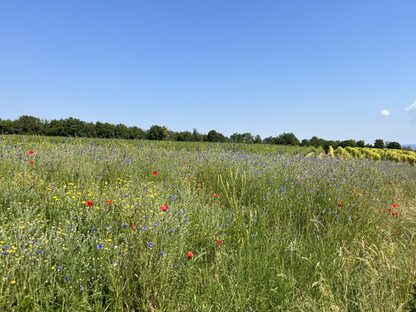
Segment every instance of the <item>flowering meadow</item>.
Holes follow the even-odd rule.
[[[161,142],[9,136],[0,136],[0,311],[407,311],[416,308],[416,294],[413,286],[416,280],[416,166],[406,162],[331,157],[314,148],[197,143]]]

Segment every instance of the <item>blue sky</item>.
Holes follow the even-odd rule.
[[[74,117],[88,121],[102,121],[135,125],[146,129],[154,124],[165,125],[174,131],[198,129],[201,133],[215,129],[227,135],[247,131],[264,137],[292,131],[301,139],[315,135],[330,139],[364,139],[371,143],[377,138],[404,143],[416,142],[416,97],[416,0],[288,1],[203,0],[129,1],[41,1],[0,0],[0,119],[13,119],[25,114],[47,119]]]

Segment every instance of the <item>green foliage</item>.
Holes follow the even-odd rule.
[[[350,139],[348,140],[342,141],[337,145],[344,148],[349,147],[356,147],[357,145],[355,140]]]
[[[41,132],[43,130],[44,124],[41,120],[35,117],[31,116],[24,115],[17,119],[14,123],[14,133],[23,134],[37,134]]]
[[[95,126],[96,133],[98,138],[111,138],[115,137],[115,126],[111,124],[107,123],[105,123],[97,122]]]
[[[210,130],[207,135],[207,141],[210,142],[226,142],[227,140],[227,138],[222,134],[214,130]]]
[[[200,134],[195,128],[191,134],[189,131],[176,132],[170,131],[166,126],[153,125],[147,132],[135,126],[129,127],[122,124],[115,125],[101,122],[89,123],[72,117],[65,119],[46,121],[40,119],[32,116],[22,116],[16,120],[0,120],[0,134],[25,134],[55,136],[74,137],[107,138],[128,139],[133,140],[137,139],[141,140],[145,139],[155,141],[162,141],[166,140],[186,142],[226,142],[250,144],[272,144],[290,146],[297,146],[321,148],[327,154],[330,146],[335,147],[368,147],[363,140],[357,141],[351,139],[343,141],[327,140],[314,136],[310,139],[304,139],[300,142],[296,136],[292,133],[283,133],[275,137],[266,137],[263,141],[259,135],[253,136],[250,132],[242,133],[233,133],[230,138],[212,129],[208,134]],[[399,142],[389,142],[386,148],[393,149],[401,149]],[[384,146],[384,141],[380,139],[375,141],[375,147],[382,149]]]
[[[182,131],[184,132],[179,132],[174,134],[174,140],[177,141],[188,142],[192,142],[194,139],[194,137],[192,133],[188,131]]]
[[[411,295],[411,300],[408,302],[407,307],[408,311],[411,312],[416,312],[416,281],[413,285]]]
[[[250,144],[254,143],[254,139],[251,133],[245,133],[241,134],[237,133],[235,133],[230,136],[230,142],[237,143],[246,143]],[[259,139],[258,137],[257,139]]]
[[[135,126],[129,128],[129,139],[138,139],[140,140],[145,139],[146,135],[146,132],[143,130]]]
[[[309,145],[316,147],[322,146],[324,145],[326,140],[319,138],[315,136],[313,136],[309,141]]]
[[[384,141],[381,139],[376,139],[374,143],[374,148],[384,149],[383,148],[385,147]]]
[[[283,133],[276,138],[275,143],[275,144],[286,145],[299,146],[300,144],[300,143],[296,136],[292,133]]]
[[[403,159],[414,155],[405,151],[337,147],[335,153],[340,159],[303,157],[309,155],[320,155],[324,148],[273,145],[192,143],[165,141],[143,141],[27,136],[0,136],[0,249],[0,311],[315,311],[400,311],[406,306],[413,307],[411,288],[416,279],[415,220],[411,211],[415,203],[416,167],[387,161],[352,161],[343,159],[350,149],[366,155],[400,155]],[[392,203],[399,203],[392,216]],[[192,259],[187,258],[188,251],[192,251]]]
[[[129,139],[130,137],[130,132],[128,127],[122,124],[119,124],[115,126],[114,131],[114,137],[120,139]]]
[[[109,136],[102,136],[101,125],[105,124],[98,123],[95,125],[91,123],[87,123],[78,119],[72,118],[67,118],[69,119],[53,120],[45,126],[45,135],[55,136],[78,137],[111,137]],[[99,132],[97,134],[97,128]]]
[[[400,150],[401,148],[401,147],[400,143],[396,142],[392,141],[394,142],[388,142],[386,146],[386,148],[391,149],[396,149]]]
[[[1,120],[0,118],[0,133],[3,134],[13,134],[17,133],[17,131],[15,127],[15,122],[11,120]]]
[[[364,148],[365,146],[366,145],[364,140],[360,140],[356,142],[356,146],[359,147]]]
[[[157,125],[153,125],[148,131],[146,138],[150,140],[166,140],[169,136],[169,131],[166,127],[162,127]]]

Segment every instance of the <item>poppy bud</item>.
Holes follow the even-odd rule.
[[[192,259],[193,258],[193,254],[192,251],[188,251],[186,254],[186,258],[188,259]]]

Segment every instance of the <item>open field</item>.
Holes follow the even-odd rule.
[[[159,142],[0,136],[0,247],[0,311],[345,311],[407,311],[412,297],[412,286],[416,279],[416,167],[408,162],[362,159],[347,159],[325,156],[322,149],[278,146]]]

